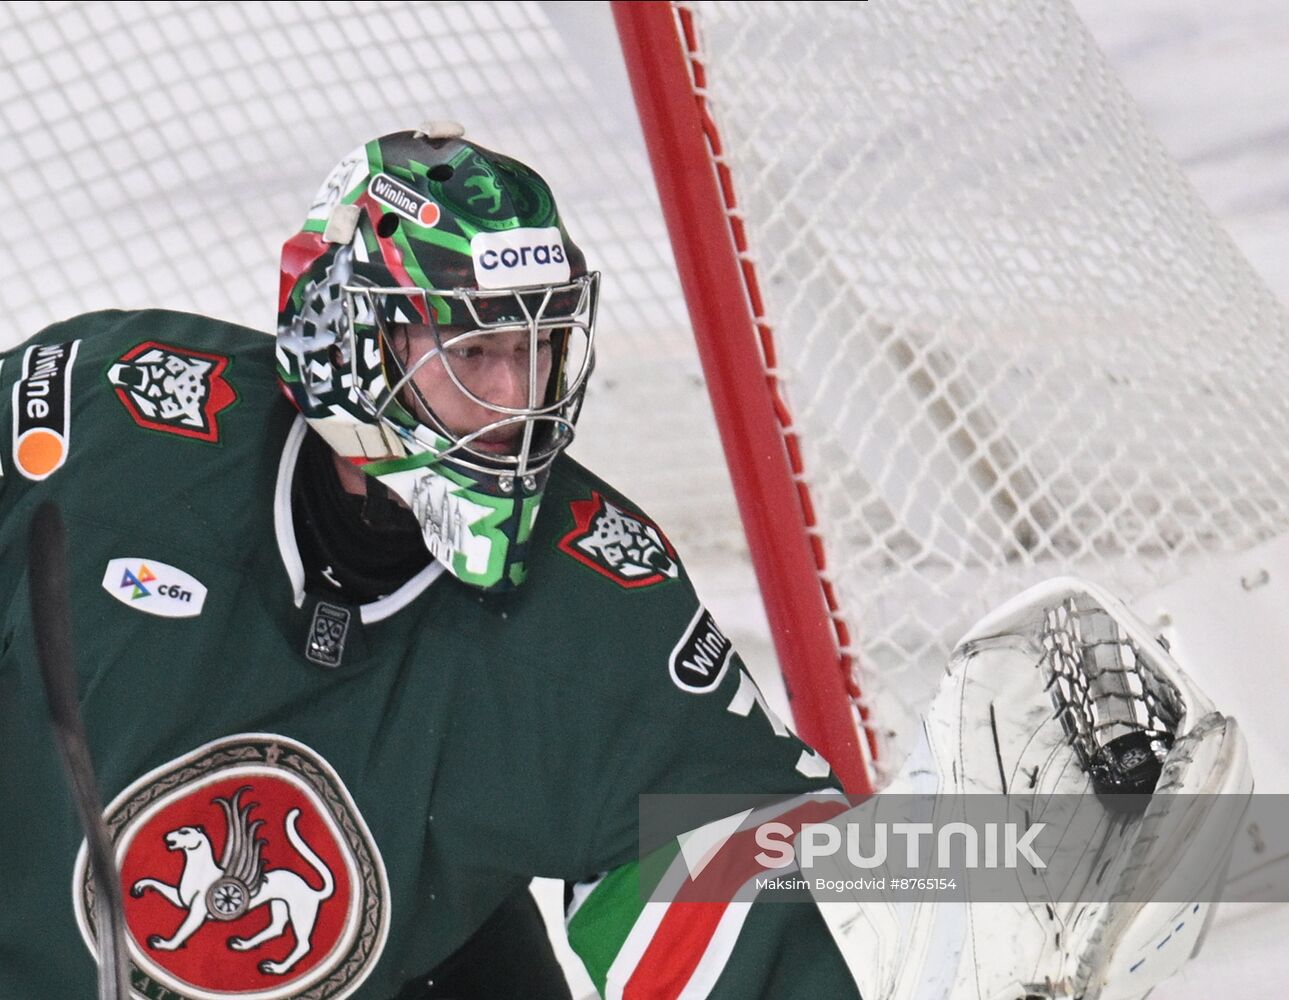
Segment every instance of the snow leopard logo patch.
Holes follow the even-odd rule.
[[[223,376],[230,360],[224,356],[148,341],[135,346],[108,369],[107,378],[132,419],[139,425],[148,429],[214,443],[219,441],[218,414],[237,400],[236,392]]]
[[[389,927],[390,901],[384,863],[363,819],[338,775],[322,757],[305,745],[272,734],[241,734],[209,743],[144,775],[121,792],[104,813],[120,868],[131,979],[135,994],[189,1000],[340,1000],[357,990],[379,960]],[[87,849],[82,843],[73,878],[75,913],[88,946],[96,952],[96,900],[88,869]]]
[[[558,541],[559,549],[625,588],[641,588],[676,578],[680,572],[674,550],[656,525],[639,515],[627,512],[593,491],[589,499],[571,501],[570,506],[575,528]]]

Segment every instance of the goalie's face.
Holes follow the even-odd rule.
[[[458,443],[461,449],[485,455],[518,455],[544,452],[549,432],[531,418],[544,410],[556,388],[553,383],[557,334],[548,329],[510,329],[492,331],[453,326],[398,324],[391,331],[392,346],[407,374],[402,404],[420,421]]]
[[[512,290],[433,290],[344,286],[352,338],[347,352],[354,384],[371,423],[379,423],[401,439],[412,467],[425,468],[433,464],[452,470],[496,496],[538,496],[551,462],[570,442],[593,359],[593,328],[598,275],[591,274],[562,285]],[[383,463],[377,476],[392,471]]]

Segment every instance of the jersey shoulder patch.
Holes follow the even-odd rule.
[[[130,554],[142,540],[137,533],[164,525],[212,539],[226,531],[233,540],[246,519],[261,516],[238,499],[250,496],[276,473],[269,455],[277,455],[294,412],[277,387],[273,337],[206,317],[163,310],[107,311],[84,314],[52,325],[4,356],[0,371],[0,451],[6,476],[3,500],[6,508],[48,479],[68,514],[89,510],[100,524],[128,525],[134,543],[109,558]]]
[[[33,338],[31,344],[77,343],[78,347],[71,408],[77,423],[92,428],[95,435],[120,442],[124,433],[133,441],[133,427],[174,439],[220,445],[227,437],[228,411],[243,400],[276,400],[273,338],[233,324],[193,314],[155,309],[138,311],[107,310],[89,313],[52,325]],[[249,415],[238,420],[247,427],[257,427],[261,415]]]
[[[198,350],[154,340],[145,340],[128,348],[107,370],[106,377],[132,420],[145,429],[211,443],[219,443],[219,414],[237,401],[237,393],[225,376],[231,359],[228,355]]]
[[[627,590],[646,588],[678,579],[681,575],[681,566],[675,549],[658,526],[628,500],[575,462],[569,461],[558,463],[565,475],[551,477],[560,480],[551,498],[556,549],[601,577]]]

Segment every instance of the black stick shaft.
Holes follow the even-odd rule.
[[[86,838],[90,868],[97,903],[94,914],[99,966],[99,995],[102,1000],[129,1000],[125,941],[125,920],[118,873],[103,816],[101,801],[78,703],[77,684],[72,653],[65,533],[59,507],[48,500],[40,505],[32,518],[28,540],[29,594],[40,670],[56,743]]]

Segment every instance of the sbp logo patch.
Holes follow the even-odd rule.
[[[158,616],[173,618],[197,617],[201,614],[208,589],[199,581],[185,572],[162,562],[140,557],[123,557],[110,560],[100,585],[106,592],[129,607]]]
[[[223,376],[230,360],[224,356],[148,341],[135,346],[108,369],[107,377],[130,416],[138,425],[148,429],[214,443],[219,439],[217,415],[237,400],[236,392]]]
[[[570,509],[575,527],[559,541],[558,548],[626,589],[644,587],[678,577],[679,570],[674,551],[659,529],[641,516],[628,513],[593,491],[589,499],[571,501]]]
[[[348,996],[367,978],[383,950],[389,922],[389,892],[383,861],[345,786],[325,760],[305,745],[271,734],[243,734],[210,743],[145,775],[122,792],[104,812],[121,874],[133,988],[137,994],[199,1000],[287,1000],[301,997],[334,1000]],[[75,867],[73,890],[76,915],[87,944],[96,953],[96,902],[87,871],[87,849],[83,843]]]

